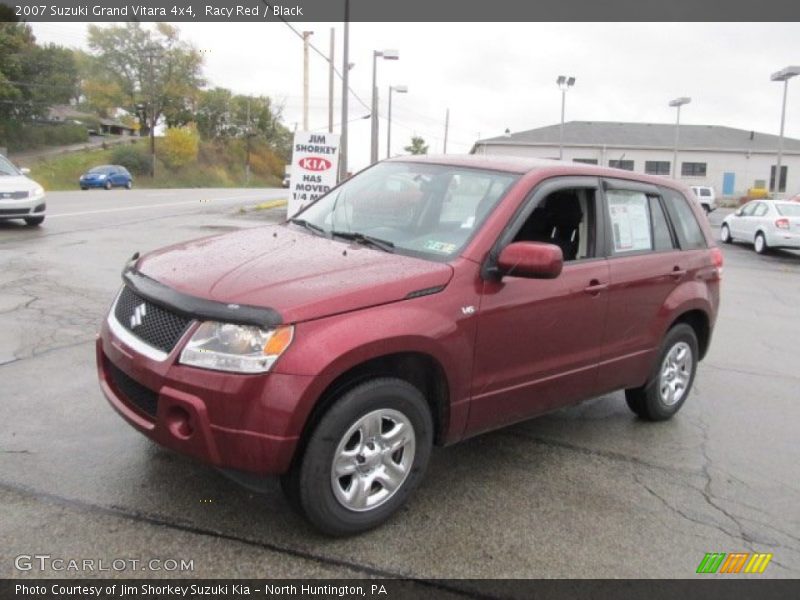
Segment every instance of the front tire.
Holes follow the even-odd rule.
[[[769,253],[769,247],[766,240],[765,236],[762,232],[758,232],[755,237],[754,242],[754,248],[757,253],[763,255]]]
[[[664,338],[654,370],[644,387],[625,390],[626,401],[630,409],[640,418],[651,421],[660,421],[669,419],[678,412],[688,397],[694,380],[699,352],[697,338],[693,328],[685,323],[679,323],[671,328]]]
[[[732,241],[732,237],[729,228],[727,224],[722,224],[720,232],[720,238],[723,243],[730,244]]]
[[[433,436],[433,422],[426,400],[419,390],[407,382],[392,378],[381,378],[365,382],[342,395],[324,414],[308,440],[307,446],[289,473],[282,477],[281,484],[287,497],[320,531],[333,536],[351,535],[374,528],[388,519],[402,506],[423,477],[431,452]]]
[[[44,222],[45,218],[44,216],[39,216],[41,217],[29,217],[24,219],[25,222],[27,226],[31,226],[31,227],[40,225]]]
[[[107,181],[104,185],[104,189],[107,190],[111,190],[112,188],[113,187],[111,182],[109,181]]]

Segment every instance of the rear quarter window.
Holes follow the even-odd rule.
[[[662,193],[669,216],[673,224],[681,249],[696,249],[708,247],[705,237],[693,211],[683,193],[667,188],[662,188]]]

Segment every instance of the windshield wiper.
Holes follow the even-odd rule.
[[[289,219],[289,222],[299,225],[319,235],[325,236],[326,234],[324,229],[304,219],[298,218]]]
[[[353,241],[365,245],[370,245],[386,252],[393,252],[395,245],[392,241],[385,240],[357,232],[341,231],[331,231],[332,236]]]

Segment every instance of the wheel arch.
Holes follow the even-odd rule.
[[[698,341],[698,347],[700,355],[697,359],[702,360],[705,356],[710,345],[711,333],[711,322],[708,313],[698,308],[694,308],[681,313],[675,317],[668,327],[667,331],[671,330],[675,325],[683,323],[689,325],[694,331]]]

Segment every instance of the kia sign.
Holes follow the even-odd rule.
[[[290,189],[291,195],[288,202],[287,215],[291,217],[308,205],[327,192],[336,185],[338,168],[339,135],[328,133],[296,132],[294,138],[292,164],[290,176]]]

